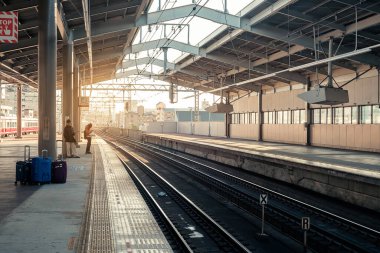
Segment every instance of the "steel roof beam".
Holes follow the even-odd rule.
[[[310,15],[299,12],[293,9],[286,9],[288,10],[283,10],[278,13],[280,13],[286,16],[288,16],[302,20],[312,23],[315,25],[319,24],[323,26],[329,27],[343,32],[346,30],[346,27],[343,25],[333,22],[322,20],[321,18],[312,16]]]
[[[1,51],[0,53],[6,53],[22,49],[32,48],[33,47],[37,47],[38,45],[38,38],[36,37],[33,38],[20,40],[19,39],[18,43],[12,44],[7,44],[1,45]]]
[[[170,41],[165,38],[166,39],[159,39],[146,42],[144,42],[130,46],[124,49],[124,55],[134,53],[155,49],[163,47],[167,47],[175,49],[184,52],[195,55],[201,55],[202,53],[200,48],[192,45],[172,40]]]
[[[201,7],[197,5],[189,5],[156,12],[149,13],[142,15],[135,21],[133,18],[109,20],[98,24],[92,28],[92,36],[99,36],[105,34],[134,29],[139,27],[148,25],[152,25],[163,22],[177,19],[195,15],[199,17],[203,18],[219,23],[228,25],[234,27],[239,28],[241,20],[240,17],[228,14],[224,19],[225,13],[218,11],[205,7],[204,7],[198,12],[193,10],[194,7]],[[81,28],[76,29],[74,35],[74,41],[83,40],[85,36],[85,29]]]
[[[55,17],[58,30],[59,31],[64,42],[67,42],[68,40],[68,36],[69,30],[67,22],[65,18],[65,15],[62,4],[60,1],[58,1],[55,6]]]
[[[150,64],[162,67],[164,66],[164,61],[162,60],[148,57],[144,57],[144,58],[135,59],[131,59],[123,62],[121,66],[125,69],[132,67],[134,67],[140,65],[145,65]],[[169,69],[173,69],[175,68],[175,64],[170,62],[167,62],[167,66]]]
[[[169,41],[171,42],[169,46],[165,44],[168,41],[165,39],[160,39],[133,45],[125,49],[124,54],[135,53],[148,50],[154,49],[158,47],[167,46],[174,49],[184,52],[203,57],[223,63],[241,67],[249,69],[250,64],[248,60],[244,60],[238,59],[234,57],[206,53],[207,50],[176,41]],[[278,77],[284,78],[288,80],[293,81],[304,83],[306,79],[302,76],[296,73],[285,73]],[[251,70],[257,72],[267,74],[267,68],[262,67],[262,68],[257,67],[253,68],[251,66]],[[176,68],[171,68],[175,71],[182,71],[180,66]],[[279,71],[276,69],[272,69],[269,73]]]
[[[252,26],[251,31],[256,34],[262,36],[289,43],[290,44],[297,44],[289,49],[290,54],[306,49],[305,48],[313,50],[314,48],[314,44],[313,39],[303,36],[298,36],[292,35],[288,36],[288,32],[286,30],[263,24]],[[349,58],[355,61],[361,62],[361,63],[373,66],[380,66],[380,57],[367,53],[366,54],[350,57]],[[352,51],[355,49],[342,46],[340,46],[339,52],[340,54]],[[322,42],[327,41],[327,35],[323,35],[317,39]],[[351,30],[346,29],[347,34]],[[294,47],[297,47],[296,51]],[[337,48],[335,46],[334,50]],[[322,52],[322,50],[319,51]]]
[[[233,66],[237,66],[241,68],[240,72],[248,70],[261,74],[268,74],[280,71],[280,69],[274,68],[269,66],[263,67],[251,67],[251,65],[248,60],[244,59],[239,59],[237,58],[224,55],[208,54],[206,58],[229,64]],[[287,73],[282,73],[276,76],[290,81],[292,81],[300,83],[305,83],[307,78],[299,74],[295,73],[285,72]]]
[[[109,4],[105,6],[104,4],[100,4],[95,6],[91,6],[90,9],[90,14],[91,16],[95,16],[101,14],[103,14],[120,10],[137,7],[141,5],[141,0],[132,0],[130,1],[122,1],[114,3]],[[76,12],[71,12],[73,13],[67,13],[66,18],[67,21],[72,21],[78,19],[82,19],[84,15],[80,15]]]
[[[121,49],[115,49],[111,50],[107,50],[99,52],[94,52],[93,57],[93,62],[104,61],[102,60],[107,60],[119,57],[122,52]],[[79,61],[80,64],[84,64],[88,62],[88,59],[83,57],[81,57]],[[79,56],[78,54],[77,57]]]
[[[11,53],[6,54],[6,56],[0,57],[0,61],[16,59],[16,58],[27,57],[33,55],[37,55],[38,51],[36,48],[35,49],[25,50],[21,52],[17,52]]]
[[[38,6],[38,1],[36,0],[24,1],[26,0],[11,0],[12,3],[8,5],[2,5],[1,7],[1,11],[22,11],[26,9],[34,8]]]

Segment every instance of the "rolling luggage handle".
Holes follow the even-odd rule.
[[[57,143],[60,142],[62,143],[61,148],[61,152],[62,153],[58,154],[58,144],[56,147],[57,155],[57,159],[58,161],[62,161],[64,160],[63,155],[63,140],[56,140]]]
[[[30,161],[30,147],[29,145],[25,145],[24,148],[24,161]],[[27,153],[28,151],[28,155],[27,157]]]
[[[42,149],[42,158],[44,159],[48,159],[48,150],[44,149],[43,151]]]

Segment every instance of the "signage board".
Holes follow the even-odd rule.
[[[268,195],[266,194],[260,194],[260,204],[262,205],[266,205],[268,202]]]
[[[79,96],[79,107],[89,107],[89,97],[85,97],[81,96],[80,98]]]
[[[0,10],[0,43],[17,43],[18,41],[18,13],[17,11],[13,11],[1,12]]]
[[[310,218],[308,217],[302,217],[301,221],[302,229],[305,230],[309,230],[310,228]]]

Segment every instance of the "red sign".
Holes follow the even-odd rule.
[[[18,41],[18,12],[16,11],[9,11],[7,12],[0,12],[0,43],[17,43]]]

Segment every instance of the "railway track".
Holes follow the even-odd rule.
[[[175,211],[171,210],[171,214],[178,214],[180,208],[187,214],[181,214],[181,219],[187,215],[186,221],[190,219],[194,220],[194,224],[198,224],[202,229],[196,233],[203,236],[208,235],[207,246],[207,252],[252,252],[247,248],[217,222],[215,221],[206,213],[171,184],[131,152],[121,146],[113,144],[121,153],[130,159],[147,175],[153,180],[148,183],[151,188],[154,185],[162,190],[163,196],[169,196],[171,200],[177,203],[178,207],[174,207]],[[120,157],[129,173],[137,184],[141,191],[155,211],[155,213],[159,215],[165,223],[165,227],[171,230],[171,234],[179,241],[180,241],[179,252],[193,252],[191,245],[195,248],[203,248],[200,252],[204,252],[204,245],[197,245],[200,243],[191,240],[191,237],[184,238],[184,237],[174,224],[182,223],[177,216],[172,215],[168,216],[163,210],[161,206],[154,198],[145,185],[148,184],[143,182],[139,178],[143,176],[138,176],[136,172]],[[166,203],[169,200],[165,199]]]
[[[308,244],[309,248],[316,252],[379,252],[380,238],[380,233],[375,230],[351,221],[329,212],[302,202],[230,174],[217,170],[212,167],[178,154],[149,145],[127,139],[122,139],[118,138],[118,141],[137,149],[142,152],[148,152],[150,156],[163,161],[179,169],[190,177],[193,177],[200,182],[217,193],[249,213],[259,217],[261,216],[261,207],[258,202],[258,198],[259,194],[264,193],[269,194],[270,202],[266,209],[266,220],[275,228],[290,237],[301,243],[303,240],[303,234],[300,227],[300,221],[301,217],[306,216],[310,217],[312,224],[309,233]]]

